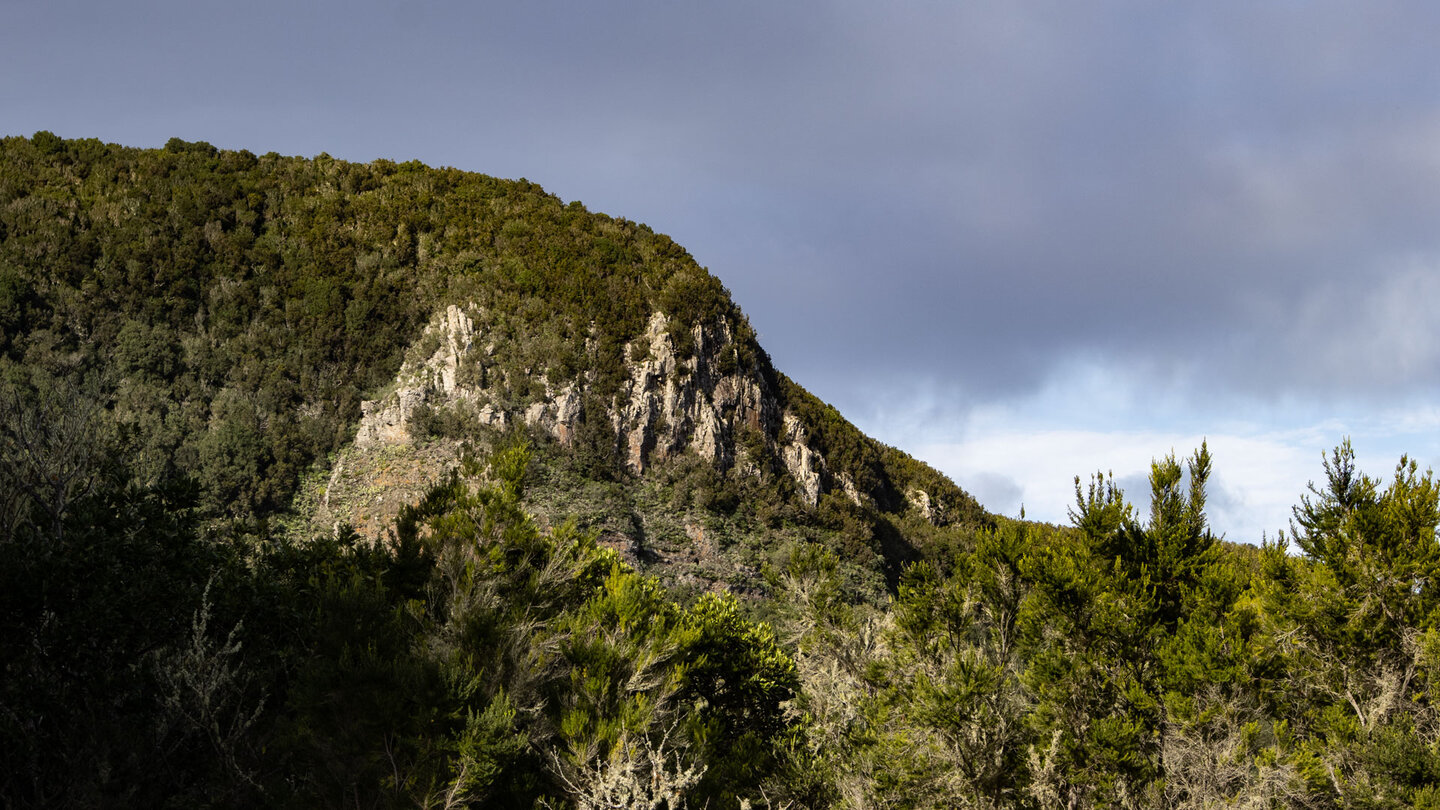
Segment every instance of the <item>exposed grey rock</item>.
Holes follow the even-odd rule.
[[[821,472],[823,459],[809,447],[803,425],[793,414],[787,413],[784,418],[784,426],[781,451],[782,459],[787,470],[796,481],[806,502],[811,505],[818,503],[822,482]]]
[[[671,332],[671,322],[664,313],[654,312],[641,336],[625,347],[628,374],[608,404],[608,416],[623,463],[638,475],[654,463],[690,451],[725,471],[738,466],[739,474],[759,474],[766,469],[782,469],[794,479],[804,502],[814,506],[822,493],[838,488],[857,504],[868,501],[847,475],[831,475],[823,456],[813,448],[804,426],[795,414],[783,410],[771,383],[759,372],[722,361],[736,350],[731,324],[695,325],[690,329],[693,356],[679,357]],[[460,373],[467,362],[493,367],[506,350],[506,341],[482,337],[483,311],[451,305],[434,317],[416,347],[436,346],[426,357],[411,358],[401,367],[392,392],[380,400],[364,402],[356,444],[361,447],[412,442],[410,427],[417,407],[464,408],[483,425],[500,427],[517,418],[549,433],[565,445],[574,441],[591,381],[586,376],[557,385],[546,383],[542,394],[514,409],[503,408],[498,375]],[[929,516],[929,500],[908,496],[917,508]],[[763,458],[750,458],[754,448],[764,448]],[[529,369],[537,377],[545,370]]]
[[[438,346],[430,356],[416,363],[407,360],[398,375],[394,392],[382,400],[362,402],[362,421],[356,437],[356,446],[365,447],[381,444],[408,443],[412,438],[409,429],[410,419],[418,406],[432,402],[446,404],[458,400],[474,399],[474,393],[459,385],[458,372],[462,359],[473,347],[474,321],[457,306],[450,305],[425,328],[420,345],[425,345],[428,339],[438,337]]]
[[[923,490],[918,488],[911,488],[905,493],[907,501],[924,517],[928,520],[934,522],[936,518],[936,514],[935,510],[932,506],[932,500],[929,494]]]

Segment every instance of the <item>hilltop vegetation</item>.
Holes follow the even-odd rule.
[[[1347,442],[1326,458],[1288,533],[1258,547],[1217,540],[1205,520],[1209,451],[1155,461],[1148,498],[1131,499],[1103,475],[1077,482],[1070,527],[991,517],[932,469],[870,439],[772,367],[722,286],[665,236],[556,200],[531,184],[421,166],[248,155],[174,141],[159,151],[37,136],[0,140],[0,802],[9,807],[193,806],[370,807],[1440,807],[1440,628],[1440,487],[1404,458],[1387,482],[1363,475]],[[306,488],[354,438],[362,401],[379,397],[437,309],[459,300],[485,310],[505,403],[517,413],[576,378],[595,402],[623,386],[653,312],[667,314],[677,351],[698,353],[690,326],[723,323],[736,337],[725,368],[753,370],[841,482],[807,501],[781,465],[717,466],[688,451],[633,472],[606,420],[582,421],[564,440],[516,419],[488,429],[437,409],[412,426],[416,448],[453,448],[456,460],[385,524],[382,543],[306,521]],[[625,560],[610,541],[634,528],[713,548],[708,579]],[[761,459],[774,437],[738,436]],[[946,499],[950,514],[916,505],[917,494]]]

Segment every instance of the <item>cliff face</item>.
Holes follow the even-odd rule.
[[[641,476],[654,464],[690,451],[723,472],[756,473],[763,469],[782,469],[792,478],[804,503],[814,507],[823,492],[840,489],[859,505],[863,498],[847,474],[831,472],[823,456],[810,446],[807,430],[797,415],[784,407],[779,390],[765,374],[725,360],[737,352],[730,324],[696,325],[688,329],[692,350],[688,357],[678,353],[670,319],[664,313],[654,312],[643,334],[625,346],[626,376],[616,392],[600,405],[614,435],[617,454],[628,471]],[[488,339],[483,329],[484,313],[477,308],[450,305],[431,321],[395,380],[394,390],[380,399],[365,402],[355,446],[368,449],[414,444],[422,421],[441,411],[459,414],[483,426],[503,428],[514,419],[542,429],[567,447],[576,439],[586,406],[593,407],[593,374],[545,385],[532,400],[507,409],[502,405],[516,381],[504,378],[504,343]]]

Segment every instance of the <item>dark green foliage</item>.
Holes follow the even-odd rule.
[[[157,793],[163,780],[175,791],[224,789],[238,777],[210,763],[184,729],[173,729],[157,708],[164,689],[152,667],[153,654],[184,636],[209,576],[223,560],[193,537],[193,489],[179,485],[143,490],[108,484],[76,503],[66,516],[63,540],[44,526],[23,526],[0,542],[0,617],[0,645],[5,662],[0,691],[0,743],[10,764],[1,770],[0,795],[22,806],[71,806],[107,804],[155,804],[170,793]]]
[[[602,481],[612,480],[621,475],[619,447],[619,438],[611,424],[603,403],[598,396],[591,394],[582,404],[580,418],[572,444],[575,463],[580,473],[587,478]]]
[[[0,645],[6,652],[0,737],[11,760],[0,786],[6,806],[187,805],[255,806],[530,806],[539,799],[567,803],[605,794],[620,773],[636,791],[667,783],[705,803],[753,799],[788,767],[785,742],[797,733],[781,707],[798,686],[793,665],[768,628],[743,618],[733,597],[710,596],[685,609],[571,525],[542,532],[520,506],[529,453],[517,445],[470,469],[491,482],[477,488],[454,474],[399,517],[391,544],[371,547],[346,530],[305,543],[255,548],[244,561],[195,536],[194,487],[140,490],[106,483],[70,506],[63,540],[47,532],[48,522],[22,522],[5,537]]]
[[[91,384],[37,374],[0,384],[0,610],[0,748],[6,751],[6,767],[0,769],[0,795],[7,806],[159,805],[173,797],[232,801],[250,794],[242,760],[253,740],[243,736],[248,711],[263,698],[224,667],[229,645],[210,645],[203,626],[216,606],[217,627],[234,616],[209,598],[211,586],[223,591],[239,572],[233,550],[214,546],[198,539],[197,487],[186,478],[136,483],[115,459],[122,442],[100,418],[104,408]],[[176,652],[187,639],[194,654],[184,658]],[[211,666],[206,674],[189,665]]]

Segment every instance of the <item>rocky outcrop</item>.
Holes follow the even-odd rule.
[[[927,520],[934,522],[937,520],[937,511],[933,505],[930,495],[922,489],[912,488],[905,493],[907,502]]]
[[[817,503],[822,490],[823,479],[822,475],[823,459],[808,446],[803,426],[793,414],[786,414],[784,422],[783,442],[781,446],[781,457],[786,468],[794,479],[806,502],[812,504]]]
[[[754,473],[769,469],[788,472],[805,504],[816,505],[824,492],[839,491],[857,504],[870,502],[847,475],[832,472],[799,418],[785,409],[769,377],[741,363],[730,323],[693,325],[686,334],[676,332],[665,313],[653,312],[643,332],[624,347],[627,374],[616,390],[598,404],[603,413],[584,413],[598,405],[592,373],[557,384],[550,383],[544,369],[530,369],[529,401],[517,402],[504,392],[513,388],[499,371],[506,348],[483,336],[484,311],[451,305],[432,320],[404,363],[390,394],[362,404],[363,417],[355,443],[361,448],[412,443],[416,421],[422,409],[459,411],[483,425],[503,427],[513,418],[546,431],[567,446],[575,440],[583,418],[608,419],[615,438],[617,455],[633,473],[642,474],[652,465],[688,452],[707,460],[718,469]],[[915,507],[929,515],[927,494],[908,496]],[[677,346],[676,336],[691,344],[683,355]]]
[[[406,360],[397,378],[393,392],[380,400],[362,402],[362,420],[356,436],[356,445],[363,448],[377,445],[409,443],[412,439],[411,422],[420,406],[471,406],[481,424],[504,426],[506,415],[487,404],[479,405],[478,390],[459,384],[460,365],[475,348],[475,325],[471,315],[452,304],[427,326],[417,347],[435,346],[427,356]]]
[[[625,348],[631,359],[629,378],[615,397],[611,420],[621,440],[625,462],[632,471],[643,472],[648,464],[688,450],[714,463],[719,469],[728,469],[736,462],[736,433],[748,429],[764,436],[772,435],[779,420],[773,393],[765,390],[763,379],[737,370],[727,374],[718,371],[723,352],[734,350],[728,324],[711,330],[699,325],[690,330],[695,349],[691,358],[678,357],[665,314],[654,313],[644,334]]]

